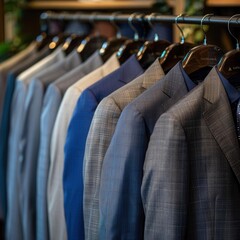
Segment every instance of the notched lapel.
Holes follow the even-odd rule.
[[[144,73],[144,71],[143,69],[137,60],[135,55],[134,55],[128,59],[119,69],[118,81],[124,82],[126,84],[130,82],[134,79],[140,75]]]
[[[145,72],[143,75],[143,77],[142,88],[146,89],[150,88],[153,84],[157,82],[157,80],[162,80],[165,75],[165,74],[160,64],[158,58]]]
[[[180,99],[188,93],[184,78],[179,65],[180,63],[176,64],[173,69],[169,71],[169,73],[165,76],[164,80],[164,84],[162,86],[162,92],[170,98],[170,102],[171,102],[171,98],[175,97],[174,98],[173,100],[175,104],[177,99],[178,100]]]
[[[207,77],[204,82],[204,111],[203,115],[207,125],[218,144],[223,152],[229,163],[240,184],[240,152],[239,145],[236,133],[235,125],[233,120],[232,113],[229,101],[227,95],[215,68],[213,68]]]

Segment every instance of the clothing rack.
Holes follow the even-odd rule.
[[[126,22],[130,20],[133,21],[149,21],[150,18],[152,23],[176,23],[176,17],[178,23],[191,24],[196,24],[201,25],[199,24],[207,25],[216,24],[227,25],[231,16],[206,16],[204,19],[204,16],[184,16],[162,15],[158,14],[146,15],[141,13],[131,14],[99,14],[95,13],[91,14],[81,13],[65,13],[45,12],[41,14],[40,19],[42,23],[51,20],[74,20],[94,22],[97,21],[107,21],[122,22]],[[231,25],[240,26],[240,19],[239,21],[240,16],[231,19]]]

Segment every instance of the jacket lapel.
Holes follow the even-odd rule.
[[[165,74],[160,64],[158,58],[145,72],[142,76],[143,76],[142,88],[147,89],[149,88],[155,83],[159,80],[161,80],[165,75]]]
[[[143,74],[144,70],[143,69],[136,58],[136,57],[137,56],[133,55],[120,67],[117,75],[118,81],[122,82],[126,84],[130,82],[137,77],[142,74]]]
[[[188,92],[185,82],[184,78],[179,65],[181,63],[179,63],[173,67],[163,79],[164,81],[161,80],[160,82],[162,82],[161,89],[161,90],[169,99],[165,101],[163,106],[165,110],[167,110],[172,106],[179,100],[185,96]]]
[[[235,125],[233,120],[231,108],[227,95],[221,81],[215,68],[213,68],[205,80],[203,84],[204,88],[204,111],[203,115],[207,125],[215,139],[219,145],[228,161],[240,184],[240,152],[239,145],[236,133]]]

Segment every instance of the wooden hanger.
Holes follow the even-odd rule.
[[[69,55],[84,39],[86,37],[85,35],[79,36],[81,35],[71,34],[65,41],[63,45],[62,49],[65,54],[65,55]]]
[[[203,21],[206,17],[214,15],[212,14],[207,14],[202,18],[201,23],[202,30],[204,34],[204,40],[203,45],[197,46],[193,48],[189,51],[185,57],[182,62],[182,65],[187,74],[189,75],[194,73],[205,68],[209,68],[209,70],[218,63],[220,59],[223,55],[223,51],[218,46],[214,45],[209,45],[207,44],[206,33],[204,29],[203,28]]]
[[[50,51],[54,51],[57,47],[64,43],[66,39],[68,36],[63,34],[59,34],[59,35],[53,37],[51,41],[48,46],[49,46]]]
[[[122,37],[122,36],[121,32],[119,28],[115,22],[115,19],[116,15],[120,12],[116,12],[111,15],[110,20],[111,23],[116,30],[116,37],[114,37],[106,41],[102,46],[100,50],[100,54],[104,62],[111,57],[112,54],[118,51],[123,44],[128,40],[126,37]]]
[[[104,42],[106,42],[107,38],[103,36],[102,36],[98,33],[94,33],[94,36],[90,35],[83,39],[80,44],[77,48],[77,51],[83,61],[86,61],[95,51],[100,50]],[[92,17],[90,21],[91,21],[92,25],[94,25],[94,18],[96,14],[96,12],[94,12],[93,14],[92,12]]]
[[[103,36],[96,36],[90,37],[92,36],[87,36],[81,43],[79,47],[77,48],[77,52],[78,52],[82,60],[85,61],[92,55],[95,51],[100,50],[104,42],[106,42],[107,38]]]
[[[41,50],[50,43],[53,37],[53,36],[48,35],[46,32],[42,32],[41,34],[36,37],[37,50],[39,51]]]
[[[155,32],[154,41],[146,41],[140,49],[137,54],[137,58],[143,68],[146,69],[159,57],[166,48],[171,43],[165,40],[161,40],[159,39],[159,35],[156,33]],[[151,21],[152,17],[157,14],[153,13],[147,17],[147,18],[149,26],[153,29],[154,29],[153,25]]]
[[[119,59],[120,64],[123,64],[131,55],[136,54],[137,54],[140,48],[141,48],[145,41],[144,40],[139,38],[139,35],[136,28],[134,27],[132,22],[134,17],[135,19],[139,13],[132,13],[128,19],[128,21],[129,25],[135,33],[134,34],[134,40],[128,40],[122,45],[117,53],[118,61]],[[142,16],[143,15],[138,16],[141,18]]]
[[[230,51],[225,54],[224,55],[219,62],[217,66],[217,67],[219,71],[225,78],[229,79],[238,75],[240,76],[240,54],[239,41],[237,37],[231,32],[230,28],[230,24],[231,20],[235,17],[239,17],[240,15],[240,14],[235,14],[229,19],[228,24],[228,29],[229,33],[236,41],[236,49]],[[234,82],[232,82],[233,84],[234,86]]]
[[[162,55],[160,56],[159,61],[165,73],[166,73],[181,60],[183,60],[183,59],[189,51],[194,45],[191,43],[185,42],[185,37],[183,31],[178,24],[178,20],[179,18],[184,16],[184,14],[181,14],[177,16],[175,20],[175,23],[179,30],[181,34],[181,41],[177,43],[174,43],[167,47],[164,51]]]

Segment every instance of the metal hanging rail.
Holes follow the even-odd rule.
[[[74,20],[95,22],[96,21],[112,21],[114,17],[114,22],[127,22],[132,15],[130,14],[119,14],[115,15],[107,14],[99,14],[93,13],[95,14],[77,13],[67,13],[43,12],[40,17],[41,21],[56,20]],[[227,25],[231,16],[227,17],[228,16],[210,16],[203,19],[203,16],[180,16],[177,21],[178,23],[191,24],[196,24],[200,25],[202,20],[203,25],[219,24],[223,25]],[[151,16],[151,22],[160,23],[175,23],[177,16],[169,15],[161,15],[157,15]],[[147,21],[151,15],[146,15],[139,13],[134,15],[133,19],[130,21]],[[231,20],[231,25],[240,26],[240,17],[236,17]]]

